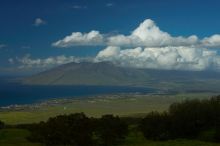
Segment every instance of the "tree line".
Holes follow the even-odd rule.
[[[206,140],[216,142],[220,142],[220,96],[205,100],[190,100],[179,103],[175,103],[170,106],[168,111],[162,113],[154,112],[149,113],[140,123],[140,129],[144,135],[147,139],[158,140],[164,140],[180,138],[195,139]]]
[[[109,146],[118,144],[122,142],[126,137],[128,133],[128,124],[121,119],[117,116],[109,115],[104,115],[100,118],[89,118],[83,113],[74,113],[76,114],[65,115],[61,115],[51,118],[46,122],[41,122],[36,124],[20,125],[17,127],[21,128],[25,128],[31,131],[31,135],[27,138],[33,142],[39,142],[49,146],[67,145],[78,146]]]

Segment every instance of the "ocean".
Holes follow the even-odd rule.
[[[119,86],[42,86],[22,85],[18,83],[4,81],[0,81],[0,106],[5,106],[18,104],[30,104],[56,98],[85,98],[90,96],[99,95],[126,93],[137,93],[146,94],[154,93],[157,91],[154,89],[145,87],[141,87]]]

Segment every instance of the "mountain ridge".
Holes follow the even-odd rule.
[[[220,85],[220,72],[204,71],[189,71],[167,70],[143,69],[124,67],[118,66],[110,62],[95,62],[97,63],[90,62],[86,62],[76,63],[72,62],[72,63],[65,64],[51,69],[29,77],[24,78],[22,81],[23,84],[32,85],[99,85],[122,86],[147,86],[164,89],[182,89],[200,89],[205,88],[211,89],[220,90],[220,86],[219,88],[215,87]]]

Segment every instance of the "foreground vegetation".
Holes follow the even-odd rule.
[[[16,129],[12,128],[8,129],[9,128],[1,130],[0,131],[0,146],[42,146],[42,144],[33,143],[27,140],[27,138],[30,134],[31,133],[27,130],[23,129]]]
[[[181,102],[172,104],[168,111],[160,112],[152,112],[148,114],[143,118],[137,117],[121,117],[110,115],[105,115],[100,118],[88,118],[85,114],[81,113],[57,116],[49,119],[45,122],[34,123],[30,124],[6,125],[0,121],[0,145],[12,145],[21,143],[21,145],[38,145],[59,146],[63,145],[84,146],[111,146],[116,145],[123,146],[127,146],[131,145],[136,146],[146,145],[144,146],[174,145],[197,145],[212,146],[219,145],[220,139],[220,96],[209,99],[201,100],[188,100]]]
[[[118,146],[219,146],[219,144],[217,143],[207,142],[196,140],[179,139],[175,140],[161,141],[154,141],[145,139],[141,133],[137,134],[138,133],[130,133],[126,138],[123,144],[119,144]],[[31,133],[27,130],[23,129],[10,129],[12,128],[8,129],[0,130],[0,146],[43,146],[42,144],[36,143],[31,142],[27,140],[27,138],[30,134]]]
[[[168,112],[159,113],[157,112],[152,112],[147,115],[142,121],[140,125],[140,128],[146,138],[154,140],[164,140],[180,138],[194,139],[197,138],[204,140],[216,142],[220,142],[220,96],[212,98],[208,100],[197,100],[185,101],[181,103],[175,103],[171,105]]]

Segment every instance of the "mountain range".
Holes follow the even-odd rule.
[[[183,90],[210,91],[220,91],[220,73],[212,71],[188,71],[166,70],[142,69],[125,67],[121,67],[114,64],[110,62],[99,62],[95,63],[91,62],[86,62],[76,63],[72,62],[72,63],[65,64],[51,69],[25,78],[22,81],[23,84],[32,85],[94,85],[127,86],[145,86],[162,89],[171,90]]]

